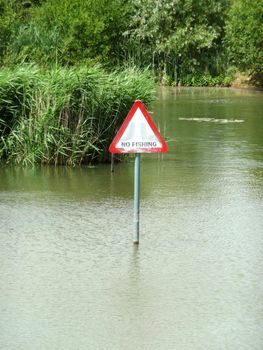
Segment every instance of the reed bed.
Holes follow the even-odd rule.
[[[146,104],[150,102],[153,96],[154,81],[148,71],[140,71],[134,68],[108,73],[98,66],[88,67],[84,66],[69,68],[56,68],[49,70],[44,70],[32,65],[10,69],[4,69],[0,71],[0,162],[4,162],[27,165],[39,163],[43,164],[66,165],[88,164],[107,161],[108,157],[107,148],[135,99],[142,99]]]

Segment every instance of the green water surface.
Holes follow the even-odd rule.
[[[141,350],[262,350],[263,344],[263,92],[230,89],[166,88],[158,91],[156,100],[149,109],[154,120],[168,143],[169,152],[163,155],[149,154],[142,155],[141,170],[141,238],[139,248],[132,245],[133,197],[133,156],[116,166],[112,175],[107,164],[91,168],[41,167],[34,168],[0,167],[0,350],[84,350],[88,349]]]

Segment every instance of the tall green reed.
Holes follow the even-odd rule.
[[[83,66],[68,68],[57,68],[45,70],[30,65],[0,71],[0,161],[19,164],[33,164],[37,163],[58,165],[62,164],[73,165],[85,163],[105,162],[108,157],[108,146],[135,99],[141,99],[147,104],[153,97],[154,80],[148,71],[140,71],[134,68],[107,73],[98,66],[89,67]]]

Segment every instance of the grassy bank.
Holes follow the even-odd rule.
[[[106,73],[98,66],[90,67],[59,68],[48,70],[42,70],[35,66],[22,66],[12,70],[4,69],[0,71],[0,162],[6,162],[20,164],[61,164],[74,165],[84,163],[104,162],[108,156],[108,146],[135,99],[142,99],[146,104],[152,99],[154,83],[150,73],[131,69],[110,73]]]
[[[228,75],[223,75],[213,76],[209,74],[200,73],[196,72],[198,73],[194,73],[180,76],[180,79],[176,83],[173,78],[173,77],[165,75],[161,81],[161,85],[176,86],[202,87],[227,87],[231,86],[231,83],[233,78],[231,75],[227,76]]]

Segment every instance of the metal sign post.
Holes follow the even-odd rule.
[[[134,169],[134,223],[133,242],[135,244],[139,244],[139,225],[140,205],[140,154],[136,152],[135,156]]]
[[[134,177],[134,225],[133,240],[134,244],[139,244],[139,219],[140,197],[139,199],[140,191],[140,153],[162,153],[167,152],[168,148],[166,144],[155,125],[142,102],[138,100],[136,100],[112,142],[108,150],[113,154],[121,154],[130,153],[135,154]]]

